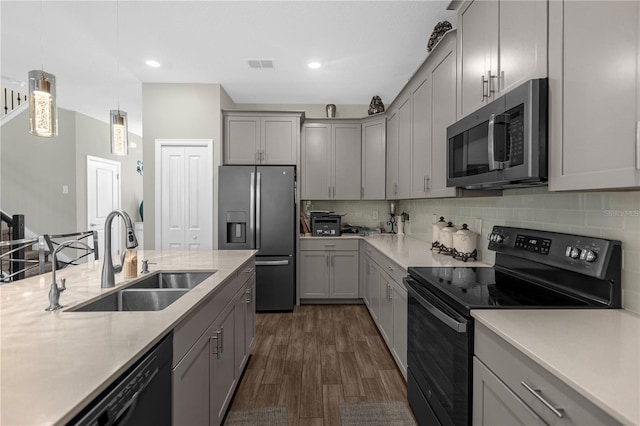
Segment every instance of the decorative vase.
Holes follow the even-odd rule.
[[[336,113],[336,105],[332,104],[327,104],[326,107],[326,112],[327,118],[334,118]]]
[[[379,96],[373,96],[373,97],[370,104],[368,112],[368,115],[373,115],[379,113],[386,111],[385,110],[384,104]]]

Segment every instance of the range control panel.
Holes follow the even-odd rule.
[[[554,266],[592,276],[603,278],[613,254],[616,253],[616,261],[620,254],[621,245],[619,241],[599,238],[536,230],[499,226],[495,226],[488,236],[488,248],[498,253],[502,253]]]

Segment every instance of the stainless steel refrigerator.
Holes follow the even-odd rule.
[[[218,221],[219,249],[258,249],[256,260],[256,311],[281,311],[292,310],[295,302],[295,213],[296,209],[295,184],[295,166],[219,166],[219,210]]]

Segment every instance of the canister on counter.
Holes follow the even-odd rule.
[[[447,222],[445,221],[444,217],[441,216],[437,222],[433,224],[432,225],[432,243],[436,243],[441,242],[440,237],[440,233],[441,229],[447,226]]]
[[[461,229],[453,234],[453,248],[459,253],[472,253],[476,250],[477,238],[477,234],[472,231],[468,229],[468,224],[463,224]]]
[[[457,229],[452,222],[447,222],[446,226],[441,229],[439,235],[439,240],[441,245],[447,248],[451,249],[453,246],[453,236]]]

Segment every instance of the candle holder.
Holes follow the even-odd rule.
[[[395,214],[396,213],[390,213],[390,219],[387,223],[389,226],[390,224],[390,232],[391,234],[395,234],[396,232],[394,228],[397,221]]]

